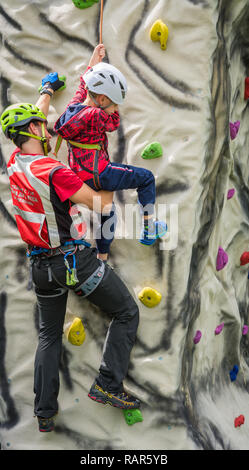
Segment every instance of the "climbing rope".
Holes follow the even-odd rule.
[[[99,33],[99,44],[102,44],[102,37],[103,21],[103,1],[105,0],[101,0],[100,15]]]

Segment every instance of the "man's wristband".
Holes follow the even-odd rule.
[[[50,83],[45,84],[40,90],[39,89],[41,95],[43,94],[47,94],[51,96],[51,97],[53,96],[53,92],[51,91],[49,90],[51,90],[51,86]]]

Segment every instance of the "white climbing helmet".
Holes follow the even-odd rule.
[[[127,91],[127,85],[126,80],[123,74],[115,67],[107,63],[101,62],[95,65],[84,74],[84,79],[88,90],[98,94],[103,94],[107,96],[113,103],[118,104],[122,104],[125,98]]]

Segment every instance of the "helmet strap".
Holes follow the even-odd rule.
[[[43,148],[44,156],[47,156],[48,152],[47,144],[47,140],[45,136],[45,127],[44,122],[41,122],[42,136],[42,137],[23,131],[19,131],[16,129],[9,129],[9,132],[13,134],[16,133],[30,137],[35,139],[41,141],[42,146]]]
[[[44,152],[44,156],[47,156],[48,154],[47,140],[45,136],[45,127],[44,122],[41,122],[42,136],[41,141],[43,148]]]
[[[88,89],[88,92],[92,101],[98,106],[96,107],[102,108],[100,109],[104,110],[108,108],[113,105],[113,102],[112,102],[108,105],[104,107],[104,106],[99,105],[99,104],[95,98]]]

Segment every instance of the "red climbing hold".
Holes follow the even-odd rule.
[[[216,270],[218,271],[224,268],[228,262],[228,256],[226,252],[221,248],[223,247],[219,247],[219,248],[216,261]]]
[[[244,425],[245,419],[244,415],[241,415],[239,416],[236,418],[235,418],[234,422],[234,426],[237,427],[242,425],[243,423]]]
[[[244,98],[246,101],[249,97],[249,77],[246,77],[245,80],[245,87]]]
[[[245,252],[241,255],[240,260],[240,265],[244,265],[248,263],[249,263],[249,252]]]
[[[229,189],[227,195],[227,199],[231,199],[233,196],[235,192],[235,189],[233,188],[231,189]]]

